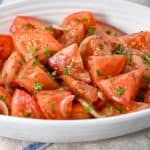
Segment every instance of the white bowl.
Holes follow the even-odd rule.
[[[150,127],[150,109],[141,111],[109,118],[81,120],[67,121],[41,120],[19,118],[6,116],[0,116],[0,136],[10,137],[17,139],[58,143],[61,142],[72,142],[91,141],[100,139],[104,139],[118,136],[141,130],[142,129]],[[60,23],[65,15],[80,10],[90,10],[94,12],[97,18],[102,20],[115,26],[128,33],[137,32],[143,30],[150,30],[150,9],[146,7],[136,4],[119,0],[78,0],[74,1],[70,0],[69,1],[63,0],[31,0],[29,1],[22,1],[18,3],[0,6],[0,33],[9,33],[10,24],[16,15],[29,15],[36,16],[43,19],[48,20],[52,22]]]

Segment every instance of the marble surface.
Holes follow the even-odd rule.
[[[93,142],[83,143],[63,144],[51,144],[47,146],[46,150],[150,150],[150,129],[146,129],[137,133],[132,134],[116,138],[105,140]],[[0,150],[22,150],[26,145],[31,143],[31,142],[15,140],[10,139],[6,138],[0,137]],[[147,6],[150,6],[150,0],[127,0],[130,1],[136,2]],[[9,1],[10,3],[10,0],[6,0],[7,2]],[[27,149],[30,150],[35,150],[33,149]]]

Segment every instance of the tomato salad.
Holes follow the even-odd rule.
[[[88,11],[81,11],[69,15],[65,17],[61,25],[49,24],[36,18],[27,16],[17,16],[14,20],[10,29],[11,35],[0,35],[0,114],[28,118],[53,119],[78,119],[97,118],[113,116],[124,114],[150,108],[150,32],[141,32],[127,35],[116,28],[101,21],[97,21],[93,13]]]

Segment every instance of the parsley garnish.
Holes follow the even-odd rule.
[[[63,75],[70,75],[72,70],[72,66],[71,65],[67,65],[65,71],[64,70]]]
[[[42,83],[39,82],[35,82],[34,84],[34,88],[36,91],[40,91],[43,87]]]
[[[133,59],[132,60],[132,55],[130,55],[127,57],[127,61],[130,65],[131,64]]]
[[[124,55],[126,54],[126,52],[123,46],[124,45],[118,44],[117,44],[114,49],[113,54]]]
[[[39,47],[35,47],[33,48],[29,48],[28,50],[29,56],[35,57],[36,55],[36,53],[39,49]]]
[[[85,111],[87,112],[91,112],[92,108],[90,105],[86,105],[88,106],[84,106]]]
[[[6,97],[7,96],[1,95],[0,96],[0,100],[1,100],[5,101]]]
[[[95,32],[96,31],[96,27],[95,26],[91,26],[91,28],[90,26],[87,32],[87,36],[93,35]]]
[[[99,70],[96,71],[98,77],[99,76],[103,76],[105,74]]]
[[[120,86],[118,86],[116,90],[117,92],[117,96],[119,96],[119,97],[124,94],[125,90]]]
[[[52,26],[47,26],[46,28],[45,26],[45,31],[49,31],[48,32],[53,30]]]
[[[148,56],[144,54],[141,56],[141,57],[143,61],[144,64],[146,64],[150,62],[150,60]]]
[[[50,55],[49,50],[50,52],[50,48],[47,46],[49,45],[47,45],[44,50],[44,52],[45,56],[49,57]]]
[[[53,111],[55,110],[56,104],[55,103],[51,103],[50,106],[50,110]]]
[[[37,61],[33,61],[32,64],[32,66],[37,66],[38,64],[38,62]]]

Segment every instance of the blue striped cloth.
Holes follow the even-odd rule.
[[[32,143],[24,147],[22,150],[47,150],[52,144],[53,143],[48,144],[50,143],[35,142]],[[0,4],[4,3],[3,2],[3,0],[0,0]]]

